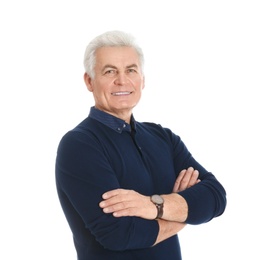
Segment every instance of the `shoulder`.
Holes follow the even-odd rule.
[[[87,117],[76,126],[72,129],[66,132],[62,137],[59,143],[59,147],[63,147],[67,148],[68,146],[70,147],[74,147],[84,143],[93,143],[97,142],[97,138],[96,136],[99,131],[99,122],[89,117]]]
[[[172,136],[177,136],[177,135],[173,133],[171,129],[167,127],[163,127],[161,124],[150,122],[140,122],[142,123],[138,123],[137,126],[140,130],[145,131],[151,132],[151,133],[163,136],[171,137]]]

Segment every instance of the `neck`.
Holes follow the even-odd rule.
[[[111,114],[111,115],[121,119],[125,121],[126,123],[130,124],[130,122],[132,114],[132,110],[126,111],[121,111],[117,110],[115,111],[103,109],[96,106],[94,106],[98,109],[106,113]]]

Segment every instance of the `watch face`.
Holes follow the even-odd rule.
[[[164,201],[162,197],[158,195],[154,195],[151,197],[153,202],[157,204],[163,204]]]

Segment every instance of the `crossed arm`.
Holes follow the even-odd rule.
[[[194,185],[200,181],[198,178],[199,172],[190,166],[188,169],[182,170],[176,180],[171,194],[162,194],[164,201],[164,212],[162,219],[158,219],[159,227],[159,233],[157,237],[156,244],[176,234],[185,227],[185,223],[188,213],[188,207],[184,198],[176,193],[186,189]],[[157,212],[156,206],[151,202],[150,197],[141,194],[133,190],[119,189],[114,189],[103,194],[103,201],[101,201],[99,205],[103,209],[104,213],[112,213],[114,217],[135,216],[150,220],[155,219]]]

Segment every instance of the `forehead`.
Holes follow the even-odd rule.
[[[103,66],[109,64],[116,66],[126,66],[132,64],[136,64],[137,66],[141,66],[140,65],[139,57],[136,51],[133,47],[100,47],[96,52],[96,65],[99,66]]]

